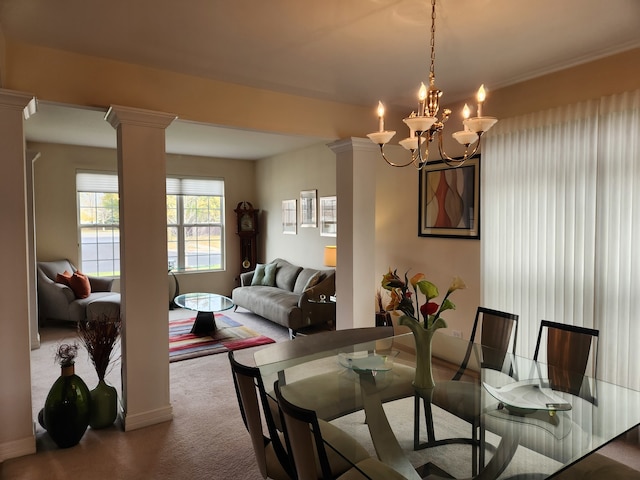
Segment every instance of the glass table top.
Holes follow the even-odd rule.
[[[231,309],[234,305],[233,301],[229,298],[221,295],[208,293],[185,293],[174,298],[174,303],[180,307],[195,311],[204,312],[219,312]]]
[[[506,354],[502,365],[495,369],[495,353],[485,348],[437,331],[433,341],[433,368],[436,387],[428,393],[416,391],[411,385],[415,364],[413,335],[387,336],[377,332],[379,327],[322,333],[285,342],[257,351],[254,358],[268,390],[279,379],[284,397],[298,406],[315,410],[319,417],[332,422],[371,448],[371,452],[409,478],[422,478],[415,470],[423,465],[434,465],[457,478],[506,478],[516,475],[530,475],[545,478],[578,460],[640,423],[640,392],[585,376],[580,391],[571,392],[550,383],[546,365],[523,357]],[[436,438],[471,436],[470,420],[476,422],[486,443],[486,457],[476,476],[472,470],[472,449],[467,445],[451,445],[414,450],[414,399],[416,395],[431,405]],[[460,381],[451,381],[469,348],[471,352],[467,369]],[[421,417],[419,436],[426,438],[425,420]],[[483,364],[483,358],[491,357],[493,369]],[[362,330],[360,336],[353,330]]]

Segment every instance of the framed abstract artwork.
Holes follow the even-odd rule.
[[[336,237],[337,233],[337,200],[336,196],[331,196],[327,197],[320,197],[320,236]]]
[[[300,192],[300,227],[302,228],[306,227],[317,228],[317,190],[306,190]]]
[[[282,201],[282,230],[284,234],[297,235],[297,203],[295,199],[291,200],[286,200]]]
[[[441,160],[428,163],[419,173],[419,236],[426,236],[475,239],[480,239],[480,155],[468,159],[462,166],[455,168],[449,166]]]

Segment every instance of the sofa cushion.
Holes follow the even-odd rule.
[[[277,269],[275,279],[275,286],[288,292],[292,292],[297,278],[303,267],[293,265],[285,260],[279,259],[271,263],[277,265]]]
[[[254,286],[262,285],[262,282],[264,278],[265,272],[265,265],[263,264],[257,264],[255,268],[251,282],[251,285]]]
[[[276,270],[277,265],[272,263],[273,264],[257,264],[252,278],[251,285],[254,286],[275,286],[275,280]]]
[[[272,263],[265,265],[265,272],[262,284],[264,286],[275,286],[275,281],[277,269],[277,265]]]
[[[64,284],[62,285],[70,286],[70,282],[72,275],[69,271],[66,270],[62,273],[60,273],[56,274],[55,281],[57,283]]]
[[[321,279],[322,273],[318,270],[310,268],[304,268],[299,274],[296,280],[293,290],[294,293],[301,293],[308,288],[315,286]]]
[[[300,296],[276,287],[262,286],[252,286],[248,287],[238,287],[233,290],[232,295],[234,303],[274,322],[289,328],[299,328],[301,325],[301,310],[297,308]]]
[[[91,290],[90,283],[88,279],[85,275],[76,270],[69,280],[69,285],[77,298],[81,299],[89,297]]]

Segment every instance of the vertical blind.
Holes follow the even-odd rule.
[[[501,121],[492,130],[483,149],[482,207],[483,233],[481,260],[482,302],[485,306],[520,314],[520,321],[517,350],[521,355],[532,356],[541,319],[600,329],[598,377],[634,388],[640,388],[640,376],[631,366],[640,363],[640,349],[634,347],[640,343],[640,256],[633,252],[640,244],[640,90]]]

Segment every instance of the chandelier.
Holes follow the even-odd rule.
[[[400,164],[390,161],[385,154],[384,147],[397,132],[384,130],[384,107],[382,103],[378,102],[379,131],[367,135],[373,142],[379,145],[383,159],[390,165],[394,167],[404,167],[412,165],[421,170],[428,162],[429,145],[437,136],[438,148],[442,160],[451,167],[458,167],[477,153],[480,147],[482,135],[487,131],[498,121],[495,117],[482,116],[482,107],[486,96],[486,92],[482,84],[477,93],[477,117],[470,117],[471,110],[466,103],[463,109],[463,129],[452,134],[453,138],[465,147],[464,155],[457,157],[451,157],[444,152],[442,136],[444,126],[452,111],[448,109],[443,110],[441,119],[437,118],[439,107],[439,99],[443,92],[435,86],[435,21],[436,17],[435,8],[436,0],[432,0],[431,31],[430,45],[431,53],[429,75],[429,89],[422,82],[418,94],[419,103],[417,112],[413,111],[403,122],[409,127],[409,137],[399,141],[400,145],[410,152],[412,158],[406,163]]]

